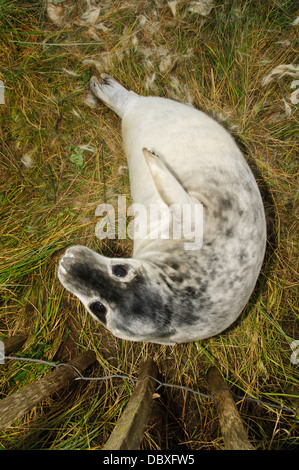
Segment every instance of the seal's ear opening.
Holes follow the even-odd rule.
[[[89,306],[89,308],[93,314],[99,321],[105,325],[106,323],[106,317],[107,309],[103,303],[99,301],[93,301]]]

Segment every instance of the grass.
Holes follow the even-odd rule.
[[[88,373],[98,376],[117,373],[136,376],[143,359],[150,355],[158,362],[164,382],[182,384],[209,394],[205,377],[209,367],[216,363],[233,392],[290,408],[298,392],[297,369],[291,361],[291,342],[298,338],[297,319],[297,278],[298,201],[296,165],[298,117],[296,106],[291,104],[291,115],[286,114],[285,101],[290,104],[292,75],[274,76],[268,85],[262,87],[262,79],[280,64],[295,64],[296,50],[295,1],[219,1],[207,17],[188,11],[190,1],[181,0],[174,18],[166,2],[151,1],[100,2],[101,10],[96,23],[87,25],[83,15],[87,10],[87,2],[60,2],[63,15],[51,21],[44,1],[0,1],[0,79],[5,83],[5,104],[0,106],[1,133],[0,162],[1,251],[0,274],[1,294],[0,333],[4,338],[25,331],[29,337],[20,355],[48,360],[67,360],[69,356],[89,348],[97,352],[98,364]],[[130,195],[128,174],[118,171],[126,162],[122,148],[119,119],[101,104],[93,105],[88,99],[88,82],[94,68],[109,73],[137,93],[166,96],[187,102],[211,114],[232,132],[253,168],[264,198],[268,225],[268,247],[266,260],[256,290],[239,320],[222,335],[196,343],[170,347],[121,341],[94,323],[77,300],[63,289],[56,276],[57,262],[66,247],[80,242],[108,256],[131,256],[131,240],[100,241],[93,235],[97,219],[93,213],[99,203],[113,201],[118,194]],[[114,379],[106,382],[76,383],[42,403],[0,436],[2,449],[102,449],[132,392],[131,382]],[[142,446],[146,449],[224,449],[215,408],[209,401],[178,389],[160,389]],[[259,449],[293,449],[296,443],[295,418],[286,413],[260,404],[244,401],[238,405],[252,444]],[[11,361],[0,368],[1,398],[44,376],[49,367]],[[28,169],[21,160],[32,164]]]

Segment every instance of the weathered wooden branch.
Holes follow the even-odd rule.
[[[240,417],[233,398],[222,377],[216,367],[213,367],[208,370],[207,377],[208,383],[212,393],[214,394],[213,398],[219,418],[221,430],[224,441],[225,449],[228,450],[254,450],[254,447],[250,443],[246,432]]]
[[[5,355],[8,355],[17,350],[24,344],[27,338],[27,336],[23,334],[19,334],[8,338],[2,339],[2,340],[4,344],[5,351]]]
[[[104,447],[103,450],[138,450],[142,441],[144,433],[151,411],[153,400],[153,395],[156,383],[153,379],[146,377],[142,381],[138,382],[126,407]],[[156,378],[158,373],[158,368],[151,358],[142,364],[139,375],[139,379],[142,379],[144,376],[149,375]]]
[[[29,411],[40,402],[44,399],[68,384],[73,379],[77,376],[76,371],[70,367],[62,365],[41,379],[31,384],[19,391],[1,400],[0,405],[0,431],[7,429],[13,422],[22,417],[25,413]],[[73,360],[68,364],[73,366],[81,372],[82,372],[93,363],[95,362],[96,358],[95,352],[87,351]]]

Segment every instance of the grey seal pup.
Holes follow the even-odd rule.
[[[204,339],[221,333],[235,321],[246,305],[254,289],[264,258],[266,242],[266,225],[263,204],[257,184],[249,167],[231,135],[213,119],[195,108],[169,99],[157,97],[144,97],[127,90],[110,76],[102,74],[100,78],[92,77],[90,84],[91,91],[122,118],[122,131],[124,147],[128,162],[132,198],[134,202],[144,206],[161,205],[168,207],[197,206],[203,208],[202,241],[196,248],[185,242],[191,239],[185,233],[180,237],[150,237],[151,228],[145,224],[143,236],[135,238],[132,258],[107,258],[83,246],[73,246],[67,249],[59,263],[58,277],[65,288],[79,298],[91,315],[116,336],[126,340],[151,342],[170,345]],[[195,216],[191,214],[191,227],[195,226]]]

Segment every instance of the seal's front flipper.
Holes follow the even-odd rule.
[[[183,187],[171,172],[158,156],[148,150],[149,149],[144,148],[143,151],[146,161],[150,169],[155,185],[160,196],[163,201],[169,206],[176,204],[191,204],[192,202],[190,195],[187,193]]]
[[[144,148],[143,152],[153,178],[154,183],[160,196],[164,203],[168,206],[172,213],[172,232],[173,238],[189,240],[190,242],[184,245],[186,250],[197,250],[201,248],[203,237],[203,206],[200,202],[193,199],[191,197],[176,178],[158,156]]]
[[[93,76],[90,81],[90,90],[96,97],[102,101],[114,111],[122,118],[126,108],[126,107],[131,99],[138,96],[133,92],[127,90],[114,79],[108,75],[103,73],[100,78]]]

